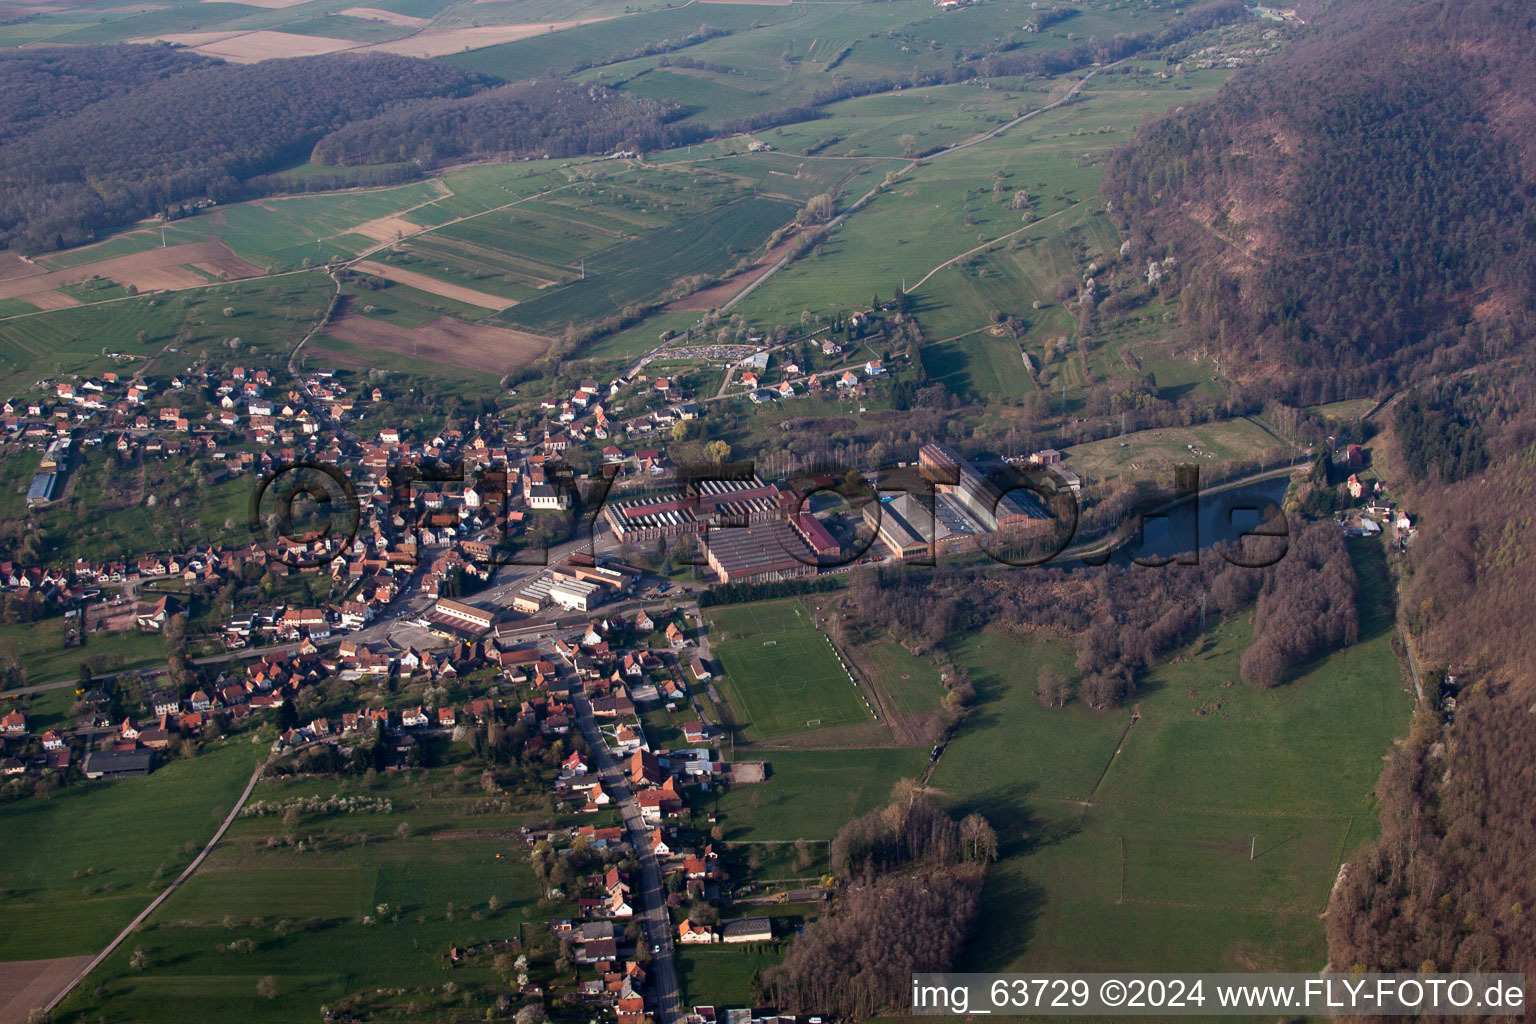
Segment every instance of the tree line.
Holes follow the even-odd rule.
[[[1394,431],[1407,468],[1417,481],[1432,476],[1447,482],[1459,481],[1475,474],[1486,466],[1488,457],[1481,430],[1476,422],[1477,410],[1465,399],[1466,391],[1451,385],[1446,385],[1430,392],[1415,390],[1399,403],[1394,415]]]
[[[321,139],[314,147],[313,160],[328,167],[409,162],[420,168],[431,168],[444,161],[498,156],[559,158],[612,152],[621,149],[640,151],[671,147],[697,141],[706,135],[704,127],[673,123],[680,111],[674,107],[593,84],[544,79],[496,87],[468,97],[431,97],[405,102],[377,116],[347,124]]]
[[[1041,701],[1058,707],[1076,698],[1098,710],[1117,706],[1133,696],[1142,676],[1157,657],[1195,638],[1203,621],[1239,612],[1257,601],[1255,647],[1261,650],[1244,672],[1244,680],[1269,687],[1284,681],[1297,667],[1358,639],[1357,583],[1350,558],[1336,527],[1319,522],[1282,542],[1289,548],[1276,564],[1256,569],[1226,562],[1215,549],[1202,552],[1198,565],[1171,564],[1158,569],[1116,562],[1099,567],[1046,566],[1000,573],[978,566],[883,569],[853,575],[842,607],[854,623],[885,632],[919,656],[940,651],[949,637],[982,628],[1021,636],[1043,630],[1072,639],[1076,650],[1076,679],[1064,678],[1054,669],[1039,681]],[[963,718],[965,700],[952,710]]]
[[[1339,529],[1328,522],[1313,523],[1291,542],[1286,556],[1269,572],[1258,598],[1252,642],[1240,657],[1239,668],[1244,681],[1271,688],[1287,680],[1296,670],[1328,652],[1356,643],[1359,635],[1358,579]]]
[[[907,1008],[912,973],[946,971],[954,965],[972,932],[987,864],[996,857],[997,837],[983,816],[973,813],[958,823],[933,803],[914,780],[899,781],[888,804],[846,824],[833,843],[833,868],[843,885],[831,910],[809,925],[792,943],[782,963],[754,977],[754,998],[783,1012],[820,1014],[849,1022]]]

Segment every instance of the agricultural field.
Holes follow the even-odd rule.
[[[434,180],[389,188],[344,190],[339,192],[268,198],[205,208],[188,217],[161,224],[136,227],[97,243],[40,257],[39,264],[51,269],[88,268],[92,274],[113,276],[95,264],[105,260],[138,254],[142,263],[163,245],[176,246],[218,244],[240,259],[257,266],[248,268],[245,276],[298,267],[306,259],[318,264],[335,257],[349,258],[394,238],[394,219],[448,195],[447,189]]]
[[[614,314],[634,303],[654,301],[682,277],[718,272],[757,249],[774,230],[791,220],[797,209],[785,201],[766,198],[744,198],[681,221],[672,226],[606,249],[585,263],[585,277],[507,310],[500,319],[545,331],[575,321],[595,319]]]
[[[350,800],[353,810],[315,811],[242,816],[206,864],[151,918],[143,933],[114,954],[95,976],[105,995],[79,989],[64,1008],[94,1015],[100,1007],[167,1021],[205,1020],[211,1004],[224,1020],[249,1021],[296,1018],[349,997],[364,1003],[381,988],[404,990],[392,1003],[417,1005],[414,1020],[429,1012],[454,1014],[473,1002],[480,1017],[500,986],[487,952],[449,970],[448,951],[539,931],[546,911],[534,911],[537,888],[521,840],[495,837],[524,820],[520,814],[477,814],[478,786],[460,786],[449,769],[364,778],[263,781],[251,804],[283,807],[309,798]],[[143,949],[149,965],[138,971],[128,965],[134,949]],[[270,997],[258,995],[258,980],[271,976],[277,989]]]
[[[1225,76],[1206,71],[1169,82],[1134,62],[1126,68],[1100,72],[1070,102],[1019,123],[992,139],[923,161],[841,224],[818,250],[785,269],[743,301],[739,309],[754,323],[787,322],[805,309],[820,315],[860,308],[874,295],[890,295],[905,282],[927,337],[950,338],[989,324],[991,311],[1014,314],[1032,330],[1052,315],[1059,280],[1077,276],[1088,263],[1118,252],[1120,241],[1095,198],[1101,157],[1130,138],[1141,120],[1167,106],[1213,92]],[[958,98],[956,85],[903,91],[904,102],[932,100],[933,119],[946,124],[979,100]],[[859,121],[879,122],[885,96],[831,105],[860,111]],[[837,116],[811,125],[835,135],[845,126]],[[1032,102],[1015,101],[1030,109],[1046,97],[1061,98],[1063,91],[1053,88]]]
[[[548,348],[550,339],[508,328],[466,323],[446,316],[439,317],[422,326],[407,329],[362,314],[348,313],[327,325],[323,333],[325,337],[362,350],[380,350],[406,359],[408,364],[423,368],[441,365],[487,374],[501,375],[532,362]]]
[[[1380,770],[1380,755],[1406,727],[1411,706],[1390,640],[1390,596],[1383,551],[1372,541],[1351,545],[1363,585],[1361,641],[1325,659],[1288,686],[1266,691],[1238,682],[1237,657],[1247,645],[1250,627],[1244,617],[1223,622],[1150,674],[1131,707],[1098,716],[1075,704],[1047,711],[1032,696],[1038,667],[1049,662],[1070,676],[1072,652],[1061,645],[979,636],[958,640],[951,651],[970,671],[981,695],[976,711],[942,757],[930,783],[946,802],[985,813],[1003,839],[1003,858],[988,877],[983,916],[969,962],[977,970],[1306,970],[1326,960],[1325,939],[1317,924],[1339,866],[1377,827],[1370,790]]]
[[[708,612],[712,649],[725,675],[717,685],[728,701],[745,738],[760,742],[805,731],[868,722],[872,718],[864,699],[824,634],[810,624],[809,613],[798,600],[713,608]]]
[[[687,35],[704,23],[733,32],[750,28],[755,23],[775,23],[799,17],[802,12],[761,5],[712,4],[694,9],[653,10],[634,17],[601,21],[572,28],[562,33],[547,33],[447,57],[445,62],[465,69],[514,80],[545,75],[563,75],[634,52],[642,43]],[[482,8],[498,6],[486,3]]]
[[[144,779],[77,784],[44,800],[32,799],[0,807],[0,854],[8,869],[0,905],[0,961],[63,957],[97,952],[176,875],[208,840],[245,785],[262,752],[244,738],[227,740],[189,760],[172,761]]]
[[[91,376],[110,370],[131,372],[148,365],[169,374],[182,370],[195,350],[219,348],[246,358],[279,362],[321,317],[333,294],[331,282],[322,274],[296,274],[257,281],[196,288],[167,295],[139,296],[0,320],[0,391],[23,392],[41,375],[77,374]],[[179,350],[173,357],[164,351],[168,345]],[[169,356],[163,369],[158,361]]]
[[[377,50],[427,56],[459,53],[618,18],[637,8],[643,10],[659,3],[623,4],[602,0],[562,4],[519,2],[476,3],[472,0],[391,0],[355,5],[319,0],[247,0],[241,3],[170,0],[108,7],[67,0],[33,12],[0,28],[0,47],[33,44],[78,44],[164,40],[190,47],[199,52],[241,61],[347,50]]]

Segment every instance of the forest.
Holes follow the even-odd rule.
[[[833,867],[843,886],[831,911],[807,926],[791,945],[782,963],[761,973],[753,982],[759,1005],[771,1005],[787,1012],[824,1014],[843,1021],[862,1020],[907,1006],[911,979],[915,972],[939,972],[951,968],[963,949],[974,922],[987,864],[996,857],[997,838],[990,824],[978,813],[957,822],[933,803],[911,779],[899,781],[887,805],[847,824],[833,843]]]
[[[105,229],[155,213],[180,200],[203,197],[224,201],[242,197],[247,179],[307,160],[312,146],[331,131],[412,98],[463,96],[487,84],[476,76],[438,63],[388,55],[338,55],[270,61],[245,66],[187,60],[167,47],[97,47],[72,53],[56,67],[45,59],[56,50],[20,50],[0,56],[0,79],[16,87],[0,94],[0,121],[13,126],[13,134],[0,145],[0,242],[33,251],[86,242]],[[49,92],[48,82],[93,52],[100,52],[112,63],[114,86],[99,85],[80,74],[63,78],[72,88]]]
[[[492,88],[467,98],[441,97],[405,102],[380,115],[346,125],[322,138],[312,151],[315,163],[331,166],[409,162],[427,169],[445,160],[527,156],[562,158],[627,149],[640,152],[698,141],[707,133],[700,127],[671,124],[681,111],[655,101],[638,98],[598,85],[543,79]]]
[[[207,58],[167,46],[143,47],[123,44],[90,48],[68,47],[14,50],[0,57],[0,145],[22,135],[54,117],[75,112],[104,99],[132,91],[150,82],[217,63]]]
[[[1252,643],[1240,658],[1240,672],[1244,681],[1271,688],[1286,681],[1293,673],[1327,653],[1354,644],[1359,637],[1358,580],[1339,530],[1328,521],[1311,523],[1290,545],[1286,555],[1267,575],[1258,598]]]
[[[1454,482],[1475,474],[1487,465],[1487,451],[1473,411],[1464,400],[1465,393],[1453,387],[1442,387],[1433,393],[1413,392],[1400,403],[1395,413],[1394,430],[1408,470],[1417,481],[1432,475],[1447,482]]]
[[[1179,257],[1185,329],[1190,341],[1215,348],[1239,380],[1284,369],[1292,398],[1303,402],[1328,380],[1342,380],[1349,394],[1362,394],[1506,354],[1536,321],[1536,232],[1532,219],[1536,174],[1520,154],[1536,141],[1531,120],[1515,113],[1536,99],[1536,30],[1517,6],[1490,0],[1420,3],[1409,18],[1386,0],[1356,0],[1319,9],[1311,32],[1267,64],[1237,74],[1213,100],[1176,111],[1146,126],[1107,166],[1103,191],[1139,257]]]
[[[606,154],[620,148],[642,150],[697,141],[708,129],[675,125],[679,110],[595,85],[546,80],[508,85],[437,62],[380,54],[339,54],[237,65],[200,58],[169,46],[122,46],[17,50],[0,58],[0,244],[33,253],[89,242],[108,230],[157,213],[172,215],[186,201],[207,198],[223,203],[296,186],[294,180],[278,173],[309,160],[338,171],[299,180],[299,188],[392,184],[419,176],[445,159]]]

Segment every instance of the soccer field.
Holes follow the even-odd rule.
[[[864,723],[874,720],[861,689],[850,677],[828,639],[812,625],[810,615],[797,599],[714,609],[709,613],[715,642],[711,645],[725,676],[717,685],[733,709],[747,739],[762,740],[820,728]]]

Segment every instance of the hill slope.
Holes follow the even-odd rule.
[[[1408,741],[1395,751],[1379,785],[1384,831],[1350,866],[1329,905],[1329,948],[1336,968],[1536,971],[1536,937],[1528,918],[1536,896],[1536,869],[1529,837],[1536,826],[1536,669],[1527,638],[1536,547],[1529,538],[1536,445],[1536,304],[1536,19],[1529,7],[1492,0],[1336,0],[1302,9],[1314,29],[1269,65],[1234,78],[1216,99],[1150,123],[1109,168],[1104,189],[1139,258],[1178,257],[1182,311],[1190,340],[1219,350],[1224,371],[1246,390],[1303,403],[1415,386],[1386,419],[1404,476],[1395,482],[1422,524],[1405,560],[1407,613],[1418,643],[1427,695]],[[1455,666],[1462,688],[1453,722],[1440,713],[1438,692],[1446,666]]]
[[[1286,383],[1268,385],[1303,403],[1346,393],[1370,393],[1381,384],[1468,365],[1501,353],[1505,328],[1530,333],[1536,280],[1536,19],[1518,5],[1489,0],[1340,0],[1303,9],[1314,30],[1269,64],[1236,77],[1216,98],[1152,123],[1108,167],[1104,188],[1139,257],[1178,256],[1186,322],[1193,339],[1217,345],[1237,379],[1256,383],[1278,369]]]

